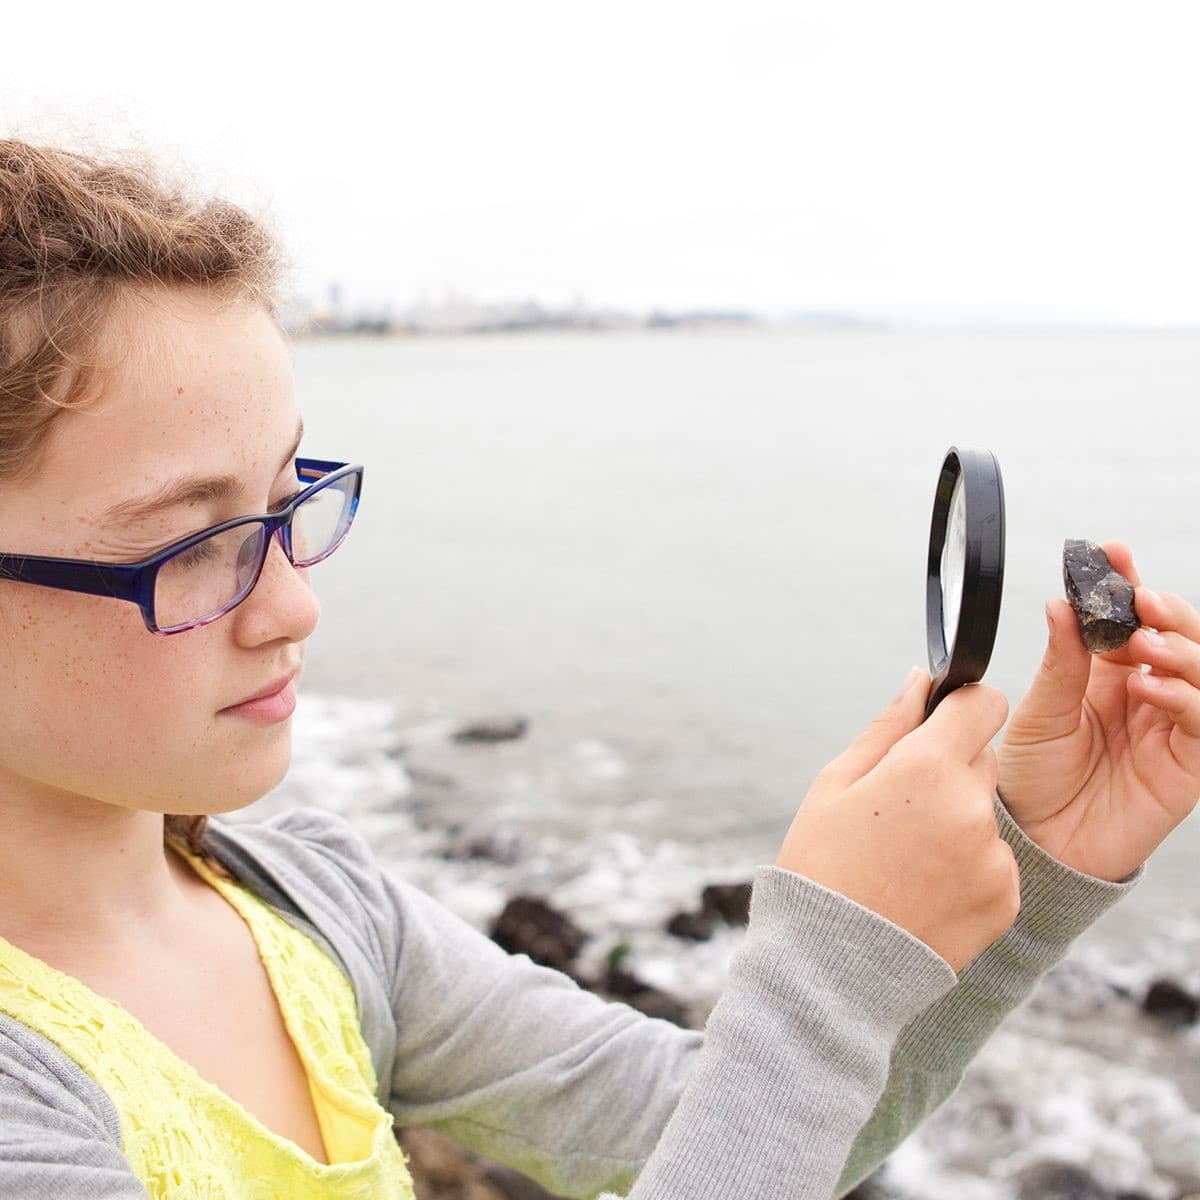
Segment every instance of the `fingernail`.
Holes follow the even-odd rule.
[[[920,668],[914,667],[911,668],[899,690],[893,699],[893,702],[900,700],[912,687],[918,676]]]
[[[1165,639],[1162,634],[1151,628],[1143,627],[1141,631],[1146,641],[1153,645],[1161,645],[1165,644]]]
[[[1051,640],[1053,640],[1055,629],[1051,613],[1051,608],[1048,603],[1045,607],[1045,617]]]
[[[1157,593],[1149,589],[1143,588],[1143,597],[1156,605],[1161,604],[1161,600]]]
[[[1156,689],[1162,686],[1162,679],[1152,674],[1146,673],[1142,675],[1143,682],[1148,688]]]

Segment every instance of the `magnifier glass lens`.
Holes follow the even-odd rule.
[[[960,474],[954,485],[947,521],[946,533],[942,550],[940,576],[942,591],[942,621],[944,641],[948,653],[952,652],[957,630],[962,600],[966,552],[966,509],[964,480]]]

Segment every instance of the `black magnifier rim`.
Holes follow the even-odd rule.
[[[928,550],[926,593],[926,633],[932,684],[925,717],[955,688],[982,680],[991,656],[998,627],[1002,593],[1005,547],[1005,505],[1002,479],[997,459],[990,451],[951,447],[946,455],[937,481]],[[965,516],[965,559],[958,619],[952,646],[945,645],[941,564],[954,489],[960,475],[963,481]]]

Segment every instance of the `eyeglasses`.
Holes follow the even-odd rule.
[[[0,553],[0,578],[130,601],[139,605],[148,631],[165,636],[207,624],[228,613],[248,596],[259,579],[272,538],[277,536],[289,561],[297,568],[307,568],[329,556],[343,541],[355,515],[361,491],[363,466],[299,457],[294,461],[298,479],[312,482],[290,498],[277,513],[239,517],[190,535],[138,562],[117,564],[86,560]]]

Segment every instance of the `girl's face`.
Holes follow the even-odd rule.
[[[157,812],[200,814],[235,810],[261,797],[285,776],[290,756],[291,720],[264,725],[222,712],[298,667],[320,611],[305,572],[293,568],[274,538],[258,585],[236,609],[208,625],[167,636],[148,633],[136,604],[0,579],[0,805],[24,799],[76,808],[82,800]],[[158,298],[121,323],[119,364],[93,405],[55,418],[40,468],[30,483],[0,483],[0,551],[122,562],[136,560],[193,531],[242,515],[261,513],[299,488],[293,462],[299,420],[286,345],[268,313],[246,303],[223,308],[203,294],[177,293]],[[239,480],[240,492],[228,501],[188,503],[131,521],[105,515],[109,507],[140,499],[183,476],[224,474]]]

